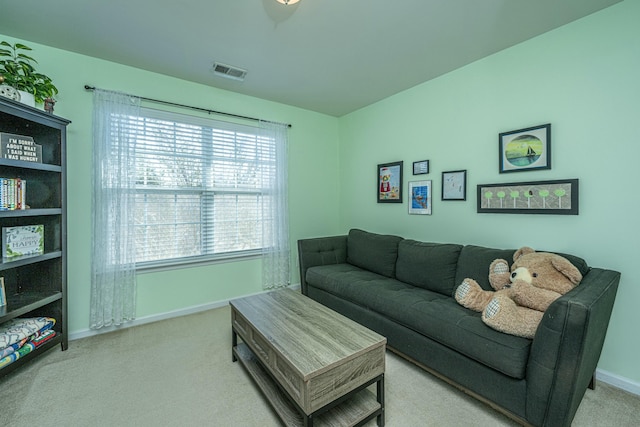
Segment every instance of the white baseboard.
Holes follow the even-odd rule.
[[[69,333],[69,339],[74,340],[115,331],[122,329],[187,315],[222,307],[228,305],[231,300],[244,297],[244,296],[235,298],[217,301],[153,315],[143,317],[119,326],[107,327],[97,330],[87,329]],[[596,369],[596,380],[597,380],[633,394],[640,396],[640,383],[631,380],[604,370]],[[290,286],[291,289],[300,289],[300,284]],[[252,294],[253,295],[261,294],[268,291],[263,291]]]
[[[197,313],[203,311],[222,307],[228,304],[229,300],[219,301],[185,308],[168,312],[142,317],[129,322],[124,323],[118,326],[111,326],[98,329],[85,329],[69,333],[69,341],[85,338],[91,336],[99,335],[146,324],[159,321],[187,315]]]
[[[640,396],[640,383],[631,380],[601,369],[596,369],[596,380],[601,381],[612,386],[636,395]]]
[[[117,326],[104,327],[99,329],[87,329],[76,331],[69,333],[69,340],[75,340],[111,332],[150,323],[196,313],[212,309],[223,307],[227,305],[234,299],[245,297],[250,295],[242,295],[235,298],[217,301],[199,305],[184,308],[168,312],[151,315],[139,318],[121,325]],[[300,284],[290,286],[291,289],[300,290]],[[251,295],[256,295],[269,291],[261,291]]]

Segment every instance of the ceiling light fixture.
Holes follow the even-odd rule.
[[[297,3],[301,0],[275,0],[278,2],[285,5],[292,5]]]

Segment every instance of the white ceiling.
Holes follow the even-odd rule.
[[[6,0],[0,0],[0,34],[35,42],[204,84],[339,117],[343,115],[614,4],[621,0],[413,0],[394,1],[372,0],[302,0],[294,6],[284,6],[273,0]],[[219,78],[210,71],[215,61],[246,69],[248,73],[244,82]]]

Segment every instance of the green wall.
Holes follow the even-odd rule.
[[[571,253],[584,257],[591,265],[622,271],[622,278],[599,369],[640,383],[640,367],[637,363],[640,345],[635,328],[639,321],[637,305],[640,300],[640,290],[632,270],[640,255],[637,243],[640,229],[637,218],[640,208],[638,163],[640,159],[640,24],[640,0],[627,0],[619,4],[384,100],[340,119],[340,164],[341,188],[340,221],[343,233],[353,227],[429,241],[464,243],[506,248],[525,246]],[[476,185],[480,184],[558,179],[580,178],[580,216],[476,214]],[[498,174],[498,133],[545,123],[552,123],[552,170]],[[430,178],[435,186],[432,216],[408,215],[407,195],[403,204],[376,204],[376,164],[404,160],[404,183]],[[441,171],[468,170],[467,201],[441,201]],[[431,171],[428,175],[412,176],[412,162],[429,158]]]
[[[335,205],[339,181],[334,172],[338,166],[338,123],[336,118],[169,77],[0,35],[0,40],[21,41],[34,49],[32,55],[39,61],[39,70],[51,77],[60,91],[54,114],[73,120],[68,129],[68,280],[69,330],[72,335],[83,335],[89,327],[91,219],[92,93],[84,90],[85,84],[174,102],[292,124],[289,149],[290,233],[292,249],[299,238],[335,234],[338,229],[338,212]],[[240,261],[151,273],[138,274],[137,318],[147,318],[218,302],[261,291],[261,262],[258,258]],[[294,250],[292,256],[293,281],[298,283]]]

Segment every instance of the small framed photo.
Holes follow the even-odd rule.
[[[424,181],[419,181],[409,182],[409,193],[410,195],[409,210],[408,214],[431,215],[432,211],[432,180],[426,180]]]
[[[402,203],[403,164],[403,161],[381,164],[377,165],[378,173],[377,198],[377,203]]]
[[[0,307],[3,306],[5,306],[7,303],[5,286],[4,281],[4,277],[0,277]]]
[[[423,160],[421,161],[413,162],[413,175],[429,174],[429,160]]]
[[[457,200],[462,201],[466,200],[466,178],[467,170],[461,170],[457,171],[452,171],[442,172],[442,201],[451,200]]]
[[[542,125],[513,131],[505,132],[499,134],[499,172],[504,173],[534,170],[551,169],[551,123]]]

